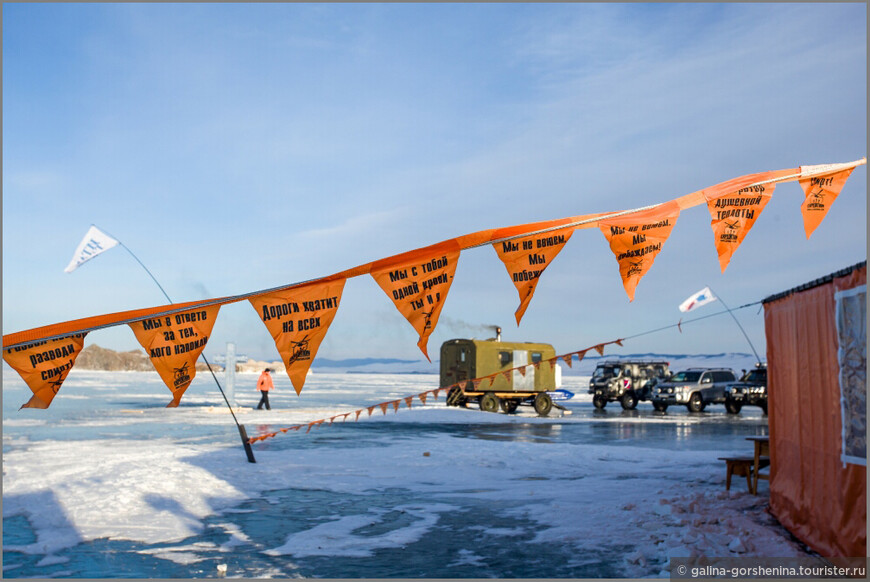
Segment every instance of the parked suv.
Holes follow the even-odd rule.
[[[725,405],[728,412],[734,414],[739,413],[743,405],[750,405],[759,406],[765,415],[767,412],[767,364],[757,363],[755,369],[751,370],[744,375],[738,383],[732,384],[727,387],[725,396],[726,398]]]
[[[691,368],[674,374],[667,382],[660,382],[653,388],[652,400],[655,410],[665,411],[669,405],[684,404],[690,412],[701,412],[709,404],[725,403],[725,391],[728,384],[736,382],[736,377],[733,370],[725,368]]]
[[[619,401],[624,410],[635,409],[639,400],[648,400],[651,395],[651,389],[654,384],[665,379],[669,376],[668,362],[657,360],[609,360],[598,364],[590,380],[588,394],[594,394],[593,403],[596,408],[603,409],[609,401]]]

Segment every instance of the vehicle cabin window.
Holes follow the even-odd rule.
[[[500,365],[504,366],[512,362],[512,352],[508,351],[500,351],[498,354]]]
[[[719,382],[729,382],[734,381],[734,377],[732,373],[725,371],[715,372],[713,374],[714,381]]]
[[[462,363],[466,362],[466,351],[467,350],[463,349],[461,350],[460,351],[460,360]]]
[[[747,382],[766,383],[766,370],[752,370],[745,375],[742,379],[742,381]]]
[[[701,383],[712,383],[713,379],[711,374],[709,373],[704,373],[701,378]]]
[[[542,354],[537,352],[532,352],[531,355],[531,359],[532,363],[540,363],[542,360]]]
[[[682,371],[676,373],[671,376],[670,381],[675,383],[682,382],[687,382],[694,383],[699,381],[700,373],[696,371]]]

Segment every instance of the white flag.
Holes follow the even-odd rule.
[[[704,289],[694,294],[688,298],[678,307],[681,312],[687,312],[707,304],[716,300],[717,299],[713,294],[709,287],[705,287]]]
[[[77,248],[69,265],[65,268],[65,272],[69,273],[88,260],[117,245],[118,241],[101,231],[96,227],[92,225]]]

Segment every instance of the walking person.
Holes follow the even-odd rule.
[[[257,382],[257,388],[261,393],[261,399],[256,409],[261,410],[264,404],[267,410],[271,410],[268,397],[269,391],[274,388],[273,382],[270,373],[272,369],[266,368],[261,374]]]

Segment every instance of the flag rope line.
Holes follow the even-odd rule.
[[[682,319],[679,323],[665,326],[622,338],[625,340],[633,339],[642,336],[672,328],[681,326],[682,324],[695,322],[712,317],[725,314],[728,311],[720,311],[718,312],[687,320],[683,323]],[[748,307],[761,304],[761,300],[749,303],[740,306],[733,309],[735,311]]]
[[[453,388],[458,388],[464,392],[463,385],[467,386],[471,382],[475,389],[488,379],[490,387],[498,375],[508,375],[518,370],[523,376],[529,365],[537,369],[545,360],[552,368],[557,364],[557,360],[562,359],[570,366],[574,355],[578,355],[578,361],[581,361],[587,352],[594,349],[602,356],[605,345],[616,344],[621,346],[624,339],[618,339],[607,342],[600,343],[594,346],[560,355],[554,356],[540,362],[515,367],[477,378],[465,380],[443,387],[428,390],[418,394],[376,404],[343,414],[338,414],[331,417],[279,429],[274,432],[262,434],[256,437],[249,437],[249,444],[275,437],[280,433],[286,433],[292,430],[297,431],[307,425],[306,433],[310,432],[311,428],[322,424],[329,420],[331,425],[338,417],[346,421],[348,416],[355,415],[356,422],[359,418],[363,411],[368,411],[370,417],[376,408],[380,408],[385,416],[389,405],[393,406],[396,414],[403,400],[410,409],[414,396],[418,398],[425,407],[425,395],[433,394],[433,398],[437,400],[438,394],[442,391],[450,392]]]
[[[491,237],[498,231],[525,227],[540,223],[479,231],[367,263],[331,275],[233,296],[184,303],[174,309],[161,309],[168,306],[161,306],[112,314],[106,314],[24,330],[3,336],[3,348],[25,347],[44,341],[67,337],[74,335],[178,313],[197,308],[234,303],[257,296],[288,290],[316,282],[350,278],[368,274],[375,264],[399,263],[403,256],[453,241],[459,242],[459,251],[568,228],[592,227],[599,222],[662,206],[665,202],[628,210],[575,217],[579,220],[562,219],[565,223],[534,229],[526,230],[498,239],[486,238],[487,233]],[[674,199],[682,210],[707,202],[711,195],[728,186],[740,186],[737,189],[777,182],[791,181],[810,176],[821,176],[866,164],[866,157],[852,162],[833,164],[821,170],[805,172],[802,167],[796,169],[764,172],[742,176]],[[761,180],[752,181],[744,185],[738,180],[762,174],[777,174],[781,175]],[[114,315],[123,318],[103,323],[89,325],[85,322]],[[39,335],[39,330],[59,326],[69,328],[54,334]],[[554,220],[544,221],[551,224]],[[725,190],[723,196],[731,190]]]

